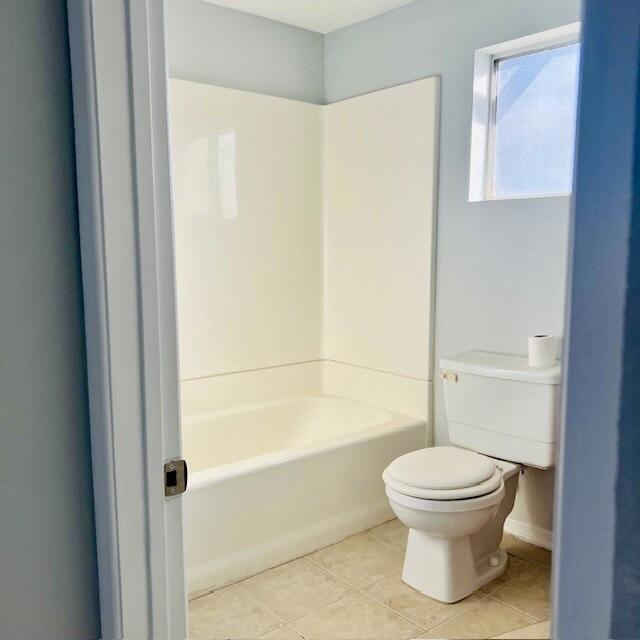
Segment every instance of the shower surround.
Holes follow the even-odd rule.
[[[379,473],[393,457],[431,442],[431,412],[434,242],[439,79],[431,78],[324,106],[179,80],[169,82],[184,450],[190,461],[203,454],[185,499],[187,554],[191,590],[226,583],[311,551],[390,517]],[[250,486],[272,489],[260,499],[260,517],[252,523],[250,495],[243,506],[232,500]],[[290,498],[303,489],[308,501]],[[224,521],[224,541],[219,539],[221,516]]]

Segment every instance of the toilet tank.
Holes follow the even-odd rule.
[[[501,459],[545,469],[553,466],[560,411],[561,367],[559,363],[549,368],[531,368],[526,357],[478,351],[473,351],[442,359],[440,363],[450,440],[453,444]]]

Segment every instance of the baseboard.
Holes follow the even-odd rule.
[[[515,520],[508,518],[505,522],[504,530],[516,537],[540,547],[550,550],[552,549],[552,531],[547,530],[528,523]]]

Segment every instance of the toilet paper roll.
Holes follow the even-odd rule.
[[[541,368],[553,366],[556,360],[556,344],[555,337],[550,335],[537,335],[528,337],[528,353],[529,365],[532,367]]]

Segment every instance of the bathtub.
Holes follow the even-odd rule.
[[[380,408],[333,396],[311,395],[278,400],[205,414],[188,416],[183,419],[183,450],[189,465],[189,487],[184,497],[186,560],[189,592],[221,586],[293,559],[392,518],[381,477],[382,470],[397,456],[424,446],[426,425],[423,420],[405,416]]]

